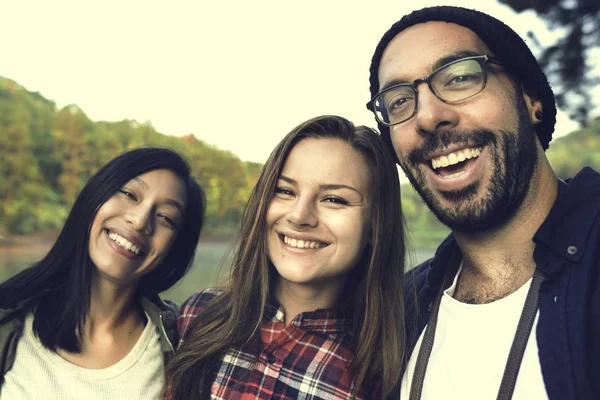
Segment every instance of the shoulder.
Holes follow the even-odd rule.
[[[453,235],[449,234],[440,244],[437,249],[434,256],[424,261],[405,273],[405,287],[407,295],[416,290],[419,291],[428,286],[435,286],[440,284],[449,262],[456,256],[457,245]]]
[[[415,316],[418,308],[420,300],[423,296],[423,291],[427,288],[428,276],[430,269],[430,263],[432,259],[429,259],[416,266],[405,274],[404,292],[405,306],[405,311],[406,315]]]
[[[215,288],[208,288],[194,294],[183,303],[179,309],[177,319],[177,324],[180,338],[183,338],[190,325],[197,316],[205,310],[208,306],[216,297],[225,292],[225,289]]]
[[[536,232],[534,239],[538,242],[544,243],[549,251],[559,253],[570,246],[574,246],[581,249],[588,247],[586,244],[593,240],[590,235],[596,235],[600,226],[600,174],[587,166],[577,173],[574,177],[558,182],[558,192],[552,208],[539,228]],[[570,254],[569,258],[574,257]]]
[[[405,273],[405,286],[408,288],[419,288],[426,284],[427,276],[432,258],[428,259]]]
[[[447,238],[437,249],[434,257],[427,259],[405,273],[405,297],[408,299],[413,298],[421,291],[430,284],[431,277],[430,275],[433,271],[434,277],[445,270],[445,265],[450,256],[447,254],[448,240]]]
[[[178,305],[173,301],[161,299],[158,295],[153,295],[151,296],[144,296],[140,299],[142,307],[156,326],[160,326],[161,320],[168,327],[174,327],[176,323],[178,309]]]
[[[178,319],[191,317],[193,318],[201,312],[220,294],[224,293],[224,289],[216,288],[208,288],[194,294],[190,297],[183,303],[179,309]]]
[[[428,307],[443,282],[443,279],[448,268],[453,262],[459,262],[460,251],[452,234],[450,234],[438,247],[434,256],[411,269],[405,275],[404,295],[407,318],[415,317]]]
[[[140,300],[142,305],[146,312],[151,311],[155,313],[170,314],[176,315],[179,308],[177,303],[170,300],[165,300],[161,298],[158,294],[154,294],[149,296],[142,296]]]
[[[564,180],[568,186],[568,192],[572,195],[579,195],[583,194],[597,198],[600,197],[600,173],[589,167],[585,167],[579,171],[576,175],[569,179]]]
[[[16,326],[18,330],[21,328],[29,311],[30,310],[24,309],[0,309],[0,332],[5,332],[13,330]]]
[[[0,310],[0,383],[2,378],[12,366],[16,353],[17,344],[22,334],[24,326],[24,321],[27,313],[23,311],[7,310]]]

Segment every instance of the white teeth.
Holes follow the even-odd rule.
[[[431,159],[432,168],[437,169],[441,167],[445,167],[457,164],[466,160],[477,157],[481,154],[481,148],[467,148],[445,155],[435,158]]]
[[[113,232],[110,232],[109,235],[110,239],[111,239],[120,246],[133,253],[137,255],[141,254],[140,253],[140,249],[138,248],[129,241],[123,237]]]
[[[303,249],[311,248],[312,249],[318,249],[327,246],[324,243],[315,241],[299,240],[291,238],[288,237],[284,235],[283,238],[284,243],[289,246],[292,247]]]

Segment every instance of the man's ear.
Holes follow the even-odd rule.
[[[528,110],[528,114],[533,125],[539,124],[543,120],[543,116],[542,103],[534,97],[533,97],[528,94],[523,90],[523,96],[526,106]]]

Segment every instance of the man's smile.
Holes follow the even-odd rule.
[[[481,147],[474,147],[472,148],[467,148],[454,151],[446,155],[442,155],[431,159],[431,165],[434,170],[439,170],[437,173],[444,174],[446,167],[451,167],[455,166],[462,167],[459,165],[467,160],[478,157],[481,153]]]

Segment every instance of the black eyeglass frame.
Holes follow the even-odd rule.
[[[367,109],[373,112],[377,121],[386,126],[392,126],[400,124],[407,121],[416,115],[418,108],[418,93],[417,86],[424,82],[427,83],[430,90],[439,100],[447,104],[456,104],[472,97],[482,92],[487,85],[487,63],[493,63],[502,66],[503,64],[498,60],[487,55],[480,55],[461,58],[448,63],[438,68],[427,76],[419,78],[410,83],[402,83],[390,86],[376,94],[366,105]],[[448,101],[442,98],[433,86],[431,82],[436,75],[441,71],[454,64],[470,60],[475,60],[480,64],[483,75],[483,83],[480,90],[464,98],[454,101]],[[375,109],[375,101],[386,93],[401,87],[410,87],[415,95],[414,102],[414,109],[411,115],[401,121],[393,123],[387,123],[379,118]]]

